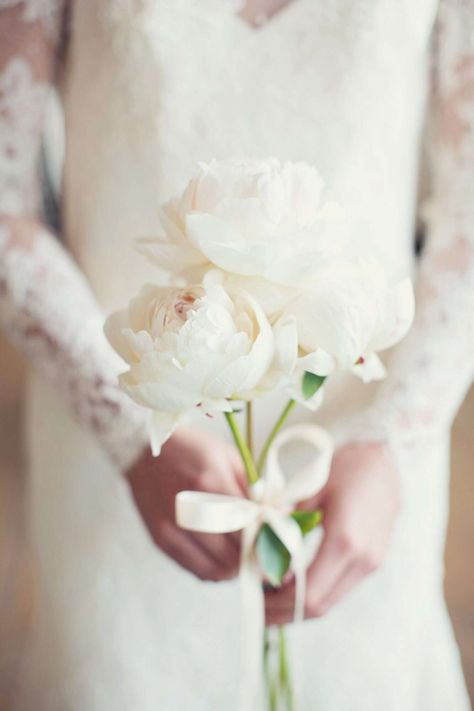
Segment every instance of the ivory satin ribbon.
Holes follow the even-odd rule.
[[[333,450],[333,442],[327,431],[315,425],[299,424],[283,429],[276,437],[269,450],[265,470],[261,478],[249,488],[249,498],[192,491],[179,491],[175,503],[176,520],[179,526],[190,530],[212,533],[224,533],[242,530],[242,541],[240,563],[240,579],[243,613],[245,679],[243,681],[243,696],[240,707],[242,711],[251,711],[263,680],[262,655],[265,620],[261,571],[255,554],[254,545],[259,531],[263,523],[268,523],[289,551],[291,558],[290,566],[295,576],[295,596],[294,623],[304,620],[305,585],[306,578],[303,536],[298,525],[288,514],[294,510],[295,504],[317,493],[327,481]],[[280,451],[283,447],[303,442],[314,451],[303,466],[295,468],[285,476],[280,463]]]

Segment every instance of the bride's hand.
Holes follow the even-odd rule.
[[[181,427],[164,446],[159,457],[154,459],[149,449],[127,473],[135,502],[142,518],[156,544],[179,564],[203,580],[218,581],[234,577],[238,572],[240,544],[240,533],[222,534],[195,533],[179,527],[175,519],[175,497],[179,491],[187,489],[241,496],[246,494],[246,478],[238,455],[234,448],[208,433]]]
[[[309,618],[322,616],[344,597],[364,578],[379,567],[385,553],[400,505],[400,481],[396,465],[389,449],[381,443],[347,443],[334,454],[328,482],[318,496],[301,503],[298,508],[313,509],[320,506],[324,512],[324,536],[321,546],[307,571],[305,617]],[[266,624],[284,624],[293,621],[295,589],[293,579],[278,589],[265,592]]]

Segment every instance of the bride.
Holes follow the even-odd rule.
[[[175,493],[186,488],[242,494],[245,476],[219,422],[197,419],[171,437],[158,460],[151,457],[144,432],[144,412],[117,389],[117,376],[125,367],[104,339],[102,328],[107,313],[125,304],[139,285],[152,277],[132,247],[134,238],[157,233],[157,206],[182,188],[197,161],[242,154],[307,161],[318,166],[352,219],[354,253],[374,253],[384,261],[392,279],[411,273],[416,285],[417,316],[409,336],[388,354],[389,378],[365,388],[344,374],[327,384],[325,402],[316,418],[338,441],[328,484],[315,502],[325,510],[324,540],[307,572],[306,622],[289,627],[289,640],[303,708],[319,711],[467,711],[469,704],[443,594],[443,553],[447,514],[451,423],[473,377],[474,249],[473,175],[474,161],[474,1],[465,0],[392,1],[251,0],[238,6],[226,0],[0,0],[0,318],[4,329],[32,365],[27,392],[26,438],[30,475],[30,530],[38,561],[35,618],[15,707],[24,711],[155,711],[232,709],[241,680],[241,612],[237,572],[240,535],[193,534],[176,527],[173,512]],[[44,124],[50,125],[49,93],[57,85],[65,118],[65,152],[61,194],[61,229],[56,237],[41,216],[37,165]],[[289,580],[282,589],[265,591],[267,624],[291,621],[295,586]],[[278,404],[271,398],[261,404],[257,427],[262,439]],[[424,219],[426,239],[415,249],[413,235],[416,218]],[[426,198],[418,201],[421,168],[426,173]]]

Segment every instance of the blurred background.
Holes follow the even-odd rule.
[[[21,453],[21,413],[23,366],[21,360],[10,345],[0,336],[0,711],[11,711],[10,703],[15,685],[21,682],[21,662],[34,601],[31,571],[32,567],[23,512],[25,501],[25,476]],[[457,418],[453,429],[450,525],[446,553],[446,592],[450,611],[459,645],[462,652],[465,674],[474,704],[474,572],[473,559],[474,523],[474,387],[469,394]]]

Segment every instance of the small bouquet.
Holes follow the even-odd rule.
[[[248,478],[248,497],[240,498],[201,492],[179,492],[176,501],[177,524],[190,529],[209,532],[243,531],[240,574],[245,607],[249,696],[241,707],[249,710],[265,667],[270,709],[294,707],[283,628],[279,628],[279,667],[274,679],[269,671],[269,629],[265,629],[262,584],[264,578],[277,587],[289,569],[296,574],[295,622],[303,619],[305,572],[303,537],[321,522],[321,512],[295,510],[296,504],[320,491],[327,478],[333,449],[330,435],[314,423],[283,428],[286,418],[297,404],[316,411],[322,400],[325,380],[336,370],[351,371],[365,382],[385,377],[385,368],[376,353],[397,343],[410,328],[414,313],[413,289],[408,277],[391,286],[381,264],[372,258],[350,258],[347,249],[348,223],[340,207],[330,198],[318,170],[304,163],[272,160],[236,159],[201,164],[182,194],[161,206],[162,235],[138,240],[138,248],[156,267],[156,283],[145,285],[124,311],[110,315],[105,328],[109,341],[130,367],[120,377],[120,384],[133,400],[150,410],[149,435],[154,456],[190,410],[198,408],[204,413],[224,413]],[[253,445],[252,406],[259,397],[274,390],[285,390],[289,398],[257,458]],[[289,476],[283,475],[279,454],[282,447],[302,440],[313,449],[314,456]],[[245,435],[240,428],[237,411],[246,411]]]

